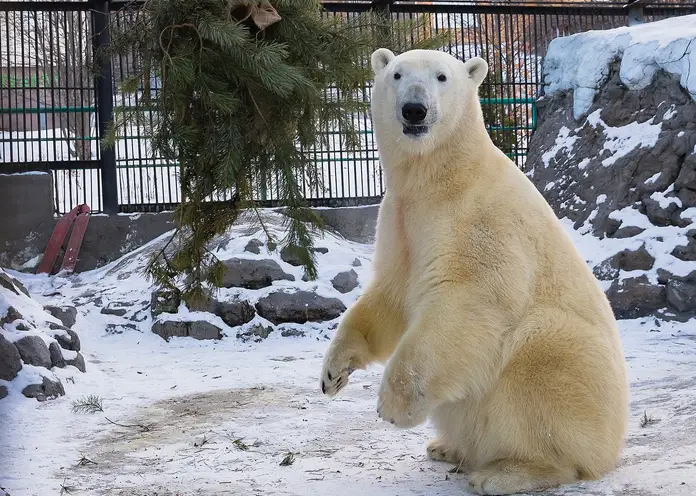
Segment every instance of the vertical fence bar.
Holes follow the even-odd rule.
[[[95,76],[95,85],[98,116],[98,137],[100,141],[105,136],[110,125],[113,121],[113,80],[110,59],[102,52],[110,43],[109,20],[109,6],[107,0],[92,0],[93,47],[94,53],[93,59],[99,72]],[[119,211],[118,192],[118,180],[116,166],[116,155],[115,146],[102,147],[99,140],[98,142],[101,171],[101,177],[103,201],[103,211],[108,214],[114,214]]]

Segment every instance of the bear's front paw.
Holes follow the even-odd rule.
[[[325,358],[320,380],[320,386],[323,393],[329,396],[334,396],[349,383],[349,376],[355,371],[354,360],[348,352],[340,352],[337,347],[332,346]]]
[[[377,410],[380,418],[391,423],[397,427],[402,428],[408,428],[416,426],[424,422],[429,412],[428,406],[425,395],[416,383],[402,380],[385,375],[380,390]]]

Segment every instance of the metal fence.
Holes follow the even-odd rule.
[[[48,1],[0,1],[0,173],[47,171],[53,173],[56,213],[65,213],[77,204],[88,203],[94,212],[136,212],[168,210],[181,201],[177,165],[152,155],[147,128],[134,126],[122,133],[113,149],[104,149],[99,143],[115,109],[126,108],[136,103],[117,91],[118,82],[126,76],[134,57],[115,60],[96,77],[91,70],[94,51],[109,42],[109,26],[117,27],[139,13],[131,5],[103,0]],[[327,15],[348,17],[377,8],[394,20],[421,19],[422,31],[409,34],[414,39],[447,30],[452,41],[443,49],[462,59],[480,55],[488,60],[491,71],[481,90],[481,101],[489,133],[498,146],[521,166],[525,160],[528,142],[536,124],[535,104],[541,84],[541,61],[552,38],[594,29],[604,29],[696,13],[696,2],[676,1],[638,2],[630,7],[621,2],[495,1],[452,1],[422,2],[391,0],[353,1],[322,1]],[[362,142],[359,151],[347,152],[340,146],[340,128],[331,133],[328,147],[310,150],[319,173],[320,185],[304,184],[304,194],[311,204],[325,206],[376,203],[385,191],[382,173],[368,115],[355,115]],[[260,187],[256,195],[261,204],[278,204],[280,194],[272,188]],[[365,99],[369,99],[370,85],[363,89]]]

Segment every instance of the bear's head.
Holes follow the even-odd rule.
[[[396,56],[388,49],[380,48],[371,55],[371,64],[375,76],[371,101],[371,114],[378,143],[381,148],[388,147],[405,154],[422,154],[434,149],[445,141],[460,140],[461,136],[454,135],[470,132],[473,126],[479,126],[481,110],[478,98],[478,89],[488,72],[488,64],[480,57],[471,58],[464,63],[447,53],[433,50],[411,50]]]

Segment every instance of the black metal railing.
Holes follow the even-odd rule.
[[[97,75],[92,71],[94,54],[109,41],[109,30],[132,21],[138,14],[137,3],[100,0],[0,1],[0,174],[47,170],[53,174],[56,213],[65,213],[77,204],[88,203],[93,211],[105,213],[159,211],[172,208],[181,200],[177,164],[152,155],[147,126],[131,126],[120,135],[114,148],[105,148],[99,143],[115,111],[131,108],[137,101],[118,93],[118,83],[125,78],[137,55],[111,60]],[[521,166],[525,160],[528,143],[536,125],[536,103],[541,83],[541,61],[552,38],[595,29],[606,29],[682,15],[696,14],[696,2],[684,1],[637,2],[629,6],[624,2],[519,1],[465,1],[441,0],[431,3],[395,0],[355,1],[323,0],[326,15],[347,17],[375,9],[395,20],[420,18],[423,29],[409,34],[413,39],[448,30],[451,42],[443,49],[462,59],[480,55],[489,61],[490,73],[481,90],[481,100],[489,133],[498,146]],[[384,192],[384,181],[368,115],[355,115],[356,124],[360,131],[361,147],[348,153],[341,146],[341,129],[332,130],[327,147],[310,150],[319,174],[320,184],[303,183],[305,196],[311,205],[354,205],[378,202]],[[280,195],[270,182],[260,182],[256,196],[262,205],[279,205]],[[364,99],[369,99],[370,85],[363,89]],[[157,81],[151,81],[152,90],[157,92]]]

